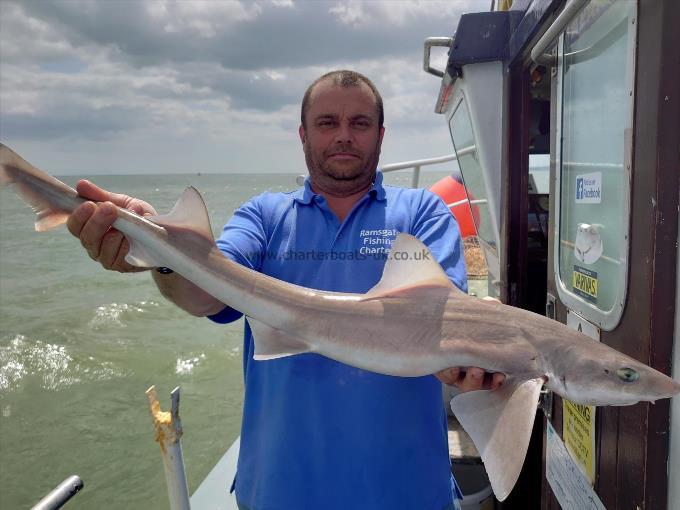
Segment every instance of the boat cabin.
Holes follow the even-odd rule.
[[[508,304],[550,316],[663,372],[680,378],[680,276],[678,250],[680,103],[680,1],[667,0],[495,0],[491,11],[463,14],[453,36],[429,38],[425,44],[424,69],[442,80],[435,111],[445,117],[489,272],[489,293]],[[680,509],[680,398],[625,407],[580,407],[547,393],[538,414],[529,453],[518,485],[500,508]],[[429,52],[438,45],[449,49],[446,69],[432,68]]]

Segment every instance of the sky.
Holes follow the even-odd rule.
[[[298,134],[300,101],[308,83],[331,69],[348,68],[362,72],[374,81],[384,98],[386,132],[382,150],[381,164],[450,154],[452,147],[444,117],[433,112],[441,80],[422,71],[423,40],[431,36],[451,36],[461,13],[488,10],[491,0],[408,1],[404,0],[345,1],[99,0],[68,1],[4,0],[0,2],[0,140],[39,168],[54,174],[285,172],[302,174],[306,169]],[[442,49],[433,56],[433,65],[443,69],[447,57]]]

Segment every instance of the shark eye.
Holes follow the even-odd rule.
[[[625,382],[634,382],[639,379],[639,375],[633,368],[624,367],[617,370],[617,374],[620,379]]]

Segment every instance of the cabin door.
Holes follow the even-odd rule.
[[[680,19],[680,3],[672,0],[608,1],[590,2],[567,27],[556,46],[557,65],[551,72],[550,208],[546,308],[548,315],[665,373],[670,373],[676,312],[679,168],[677,148],[680,123],[680,98],[675,91],[680,90],[679,30],[673,20]],[[544,420],[542,508],[616,508],[667,509],[669,448],[669,401],[625,407],[592,407],[576,405],[555,396]],[[680,431],[672,430],[675,441]]]

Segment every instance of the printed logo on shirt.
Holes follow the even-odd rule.
[[[395,229],[361,229],[360,234],[361,241],[360,244],[359,253],[363,255],[388,255],[395,237],[401,232]]]

